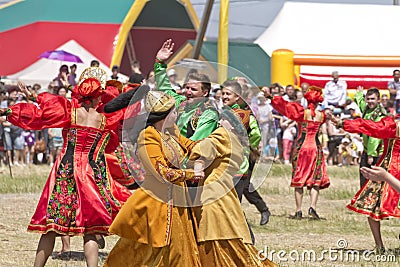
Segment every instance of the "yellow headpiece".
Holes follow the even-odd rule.
[[[90,68],[86,68],[82,73],[79,79],[78,86],[86,79],[90,78],[94,78],[101,82],[101,86],[104,90],[106,87],[107,74],[106,74],[105,70],[102,69],[98,67],[88,67]]]
[[[145,107],[146,111],[151,112],[164,112],[170,110],[175,104],[175,99],[171,96],[164,93],[160,91],[149,91],[147,94],[145,102]]]

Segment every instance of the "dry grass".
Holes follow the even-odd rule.
[[[260,249],[267,248],[269,252],[283,250],[288,253],[292,250],[314,250],[318,253],[325,249],[337,249],[337,241],[342,238],[348,242],[347,249],[362,251],[374,248],[374,242],[368,226],[366,217],[347,210],[345,206],[358,188],[358,167],[341,168],[337,167],[329,167],[328,171],[331,179],[331,188],[321,191],[317,208],[318,212],[323,219],[319,221],[308,219],[299,221],[288,218],[294,213],[294,202],[293,189],[289,187],[291,171],[290,166],[280,165],[275,164],[262,185],[258,190],[266,201],[272,213],[270,221],[267,225],[259,226],[259,212],[244,199],[243,208],[256,235],[256,246]],[[32,266],[39,235],[26,232],[26,228],[35,209],[40,193],[49,171],[49,166],[37,166],[30,168],[17,169],[13,167],[14,179],[9,178],[8,169],[1,169],[0,180],[0,267],[23,266]],[[389,253],[396,255],[397,263],[373,263],[365,261],[326,260],[318,262],[307,261],[301,262],[279,262],[279,266],[399,266],[400,260],[398,236],[400,232],[400,228],[397,219],[382,222],[382,234],[386,247],[391,250]],[[75,237],[70,240],[74,259],[69,261],[49,259],[47,266],[85,266],[82,248],[82,238]],[[106,237],[106,248],[100,252],[102,262],[117,240],[116,236]],[[309,207],[309,198],[306,194],[303,201],[303,215]],[[62,242],[57,238],[55,250],[59,250]],[[261,173],[269,173],[266,168]]]

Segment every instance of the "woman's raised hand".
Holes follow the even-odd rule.
[[[269,91],[263,88],[259,90],[261,90],[261,91],[264,95],[264,97],[268,99],[272,99],[273,97],[273,95],[272,94],[268,92]]]
[[[5,108],[0,108],[0,116],[3,116],[7,115],[7,110],[9,109]],[[0,122],[4,122],[4,119],[2,118],[1,117]]]
[[[20,81],[18,81],[18,86],[21,91],[22,94],[25,95],[26,98],[30,100],[35,101],[36,99],[36,94],[33,92],[29,91],[24,83]]]
[[[22,94],[25,95],[26,98],[30,100],[34,100],[36,99],[36,95],[28,90],[26,86],[23,82],[19,81],[18,82],[18,86],[21,91]]]

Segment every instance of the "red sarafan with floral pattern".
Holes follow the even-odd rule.
[[[391,117],[385,117],[378,122],[370,121],[372,120],[357,119],[350,121],[344,121],[344,130],[354,133],[363,133],[369,136],[383,139],[384,143],[384,151],[377,164],[385,169],[397,179],[400,179],[400,121]],[[356,194],[347,206],[351,210],[368,216],[376,220],[392,217],[400,218],[400,210],[399,208],[400,194],[385,182],[376,182],[369,180],[365,184]]]
[[[121,203],[125,202],[130,195],[129,191],[111,179],[105,157],[105,151],[114,151],[118,143],[118,137],[112,131],[123,114],[115,113],[111,115],[103,114],[99,127],[91,127],[80,125],[77,109],[79,105],[76,100],[69,101],[65,98],[44,93],[39,95],[37,100],[39,107],[33,104],[21,103],[11,107],[12,113],[7,119],[12,123],[26,129],[37,130],[45,128],[63,128],[64,146],[60,155],[56,160],[48,178],[34,214],[27,230],[42,233],[52,231],[65,235],[77,235],[94,234],[109,235],[108,229],[121,207]]]
[[[62,162],[57,173],[55,187],[49,200],[47,208],[48,212],[46,215],[47,221],[53,223],[65,226],[71,225],[75,225],[76,210],[78,207],[78,197],[75,190],[76,186],[75,180],[73,178],[73,172],[71,172],[71,164],[67,162],[65,165]]]
[[[322,147],[319,141],[318,136],[319,129],[326,119],[325,113],[315,110],[313,103],[309,104],[309,108],[305,109],[298,103],[285,101],[281,96],[275,96],[272,101],[273,107],[281,114],[297,122],[298,132],[293,153],[292,163],[293,167],[291,186],[299,188],[306,186],[308,188],[317,187],[321,189],[329,187],[330,181],[326,169],[326,165]]]
[[[110,154],[106,154],[107,163],[111,172],[112,178],[121,184],[129,188],[129,187],[133,186],[137,183],[143,182],[144,176],[144,171],[141,167],[140,162],[137,157],[133,157],[130,153],[125,153],[125,152],[121,144],[120,144],[115,151],[115,153]]]

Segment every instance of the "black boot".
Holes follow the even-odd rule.
[[[320,220],[320,218],[318,214],[317,214],[315,209],[311,207],[310,206],[308,213],[311,217],[317,220]]]
[[[268,223],[269,222],[269,218],[271,214],[269,210],[268,209],[266,210],[262,212],[261,211],[261,216],[260,225],[264,225]]]
[[[294,220],[295,219],[301,220],[302,218],[302,211],[300,210],[301,211],[297,211],[294,216]]]
[[[95,235],[96,240],[98,244],[99,249],[104,249],[105,247],[105,240],[103,236],[101,235]]]

